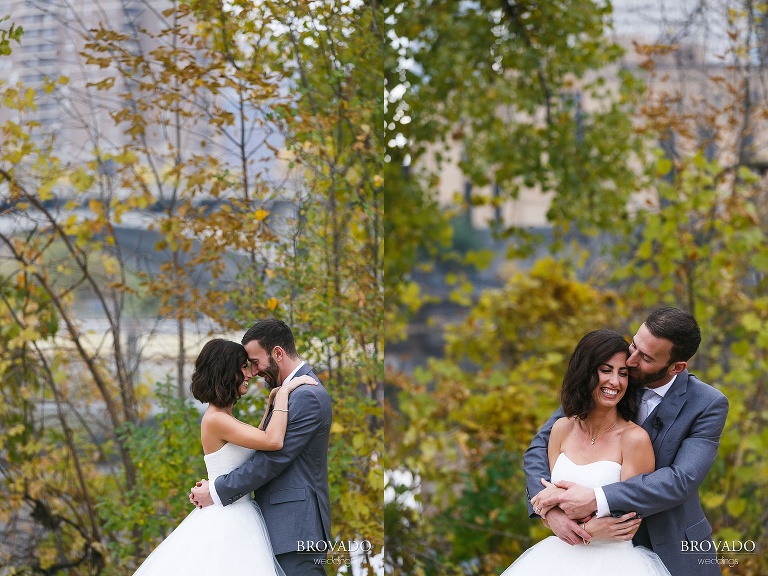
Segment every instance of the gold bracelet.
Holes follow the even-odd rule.
[[[587,539],[582,538],[584,545],[589,545],[590,543],[590,541],[585,540]],[[586,531],[585,525],[586,527],[586,522],[585,522],[581,524],[581,526],[582,530]]]
[[[274,408],[273,411],[279,411],[283,412],[288,413],[288,410],[286,409],[282,409]]]

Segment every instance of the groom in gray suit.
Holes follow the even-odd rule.
[[[633,339],[627,364],[631,381],[642,390],[637,421],[650,435],[656,459],[656,472],[636,476],[625,481],[593,489],[568,482],[557,483],[564,490],[549,488],[543,491],[541,480],[551,478],[546,448],[553,422],[564,415],[560,409],[545,424],[535,437],[524,456],[530,516],[543,515],[557,536],[573,545],[591,537],[574,521],[591,515],[606,516],[614,512],[635,512],[644,516],[633,542],[651,549],[659,556],[673,576],[712,576],[721,574],[711,539],[712,529],[703,512],[698,495],[698,488],[714,463],[728,412],[728,400],[723,394],[687,371],[687,361],[696,351],[701,341],[699,326],[691,314],[675,308],[659,308],[650,314]]]
[[[327,456],[332,417],[330,397],[308,365],[298,358],[292,331],[285,323],[273,317],[256,322],[245,334],[242,340],[251,364],[252,376],[261,376],[271,388],[280,386],[294,377],[308,374],[318,381],[318,386],[301,386],[290,394],[288,408],[288,423],[282,450],[270,452],[256,452],[240,467],[209,482],[203,481],[193,488],[190,499],[199,507],[215,504],[228,505],[249,492],[255,492],[255,499],[262,511],[275,555],[287,576],[325,576],[323,547],[331,538]],[[271,407],[264,427],[269,424],[272,413]]]

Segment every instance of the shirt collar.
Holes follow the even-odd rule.
[[[304,361],[300,361],[300,362],[294,370],[284,379],[283,384],[287,383],[288,382],[295,376],[298,371],[305,363]]]
[[[651,389],[658,395],[663,398],[669,390],[676,379],[677,375],[674,375],[672,379],[666,384],[657,388]]]

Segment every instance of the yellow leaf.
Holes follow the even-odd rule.
[[[701,499],[706,508],[715,508],[721,506],[725,500],[725,495],[721,494],[709,492],[704,494]]]
[[[20,338],[26,341],[33,341],[37,340],[40,336],[39,332],[32,326],[28,326],[23,329],[19,335]]]
[[[379,187],[384,183],[384,178],[380,175],[376,174],[373,178],[373,183],[374,187],[378,188]]]
[[[90,210],[96,214],[100,214],[103,213],[103,206],[101,202],[95,199],[91,199],[88,203],[89,210]]]
[[[343,433],[345,429],[344,426],[337,422],[333,422],[331,428],[331,433]]]
[[[119,263],[117,259],[113,257],[109,256],[105,256],[102,260],[105,272],[110,275],[114,274],[118,271],[119,267]]]
[[[3,105],[8,108],[15,109],[20,108],[17,101],[18,93],[15,89],[10,89],[6,91],[6,92],[3,98]]]
[[[89,189],[93,182],[93,177],[87,173],[84,167],[81,167],[76,170],[70,175],[70,181],[72,184],[78,191],[83,192]]]
[[[32,88],[28,88],[25,94],[25,102],[27,107],[33,110],[38,110],[35,102],[35,90]]]
[[[268,299],[267,303],[267,307],[272,311],[273,311],[277,308],[279,304],[279,300],[278,299],[273,297],[273,298]]]
[[[52,199],[53,195],[52,191],[56,183],[55,179],[50,179],[42,182],[38,190],[39,197],[42,202]]]
[[[25,428],[23,424],[16,424],[8,429],[6,432],[6,436],[11,437],[22,434],[24,432]]]
[[[255,212],[254,216],[257,221],[262,221],[269,215],[269,211],[260,208]]]
[[[141,196],[135,199],[135,201],[138,208],[143,209],[147,208],[149,205],[149,199],[145,196]]]
[[[747,501],[743,498],[739,498],[735,499],[729,499],[726,503],[726,508],[729,514],[733,517],[740,517],[746,509]]]

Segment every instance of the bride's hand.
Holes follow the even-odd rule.
[[[618,517],[611,517],[593,518],[588,521],[585,526],[585,530],[591,534],[593,539],[621,541],[628,541],[632,539],[639,528],[642,519],[636,517],[635,512],[630,512]]]
[[[317,381],[312,378],[313,377],[307,375],[303,375],[292,379],[287,383],[280,387],[280,388],[285,390],[285,393],[289,394],[293,391],[300,386],[305,384],[310,385],[317,385]]]
[[[539,507],[539,503],[542,499],[559,494],[565,491],[564,489],[558,487],[542,478],[541,483],[546,487],[530,501],[535,510]],[[547,513],[557,505],[553,505],[545,508],[541,507],[538,512],[539,516],[545,518]]]

